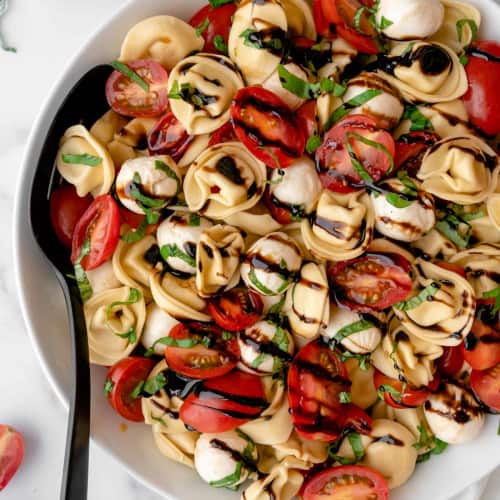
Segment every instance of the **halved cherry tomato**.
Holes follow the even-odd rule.
[[[325,38],[329,38],[332,34],[330,28],[330,24],[326,18],[323,9],[323,0],[313,0],[313,15],[315,23],[316,30],[319,35]],[[334,1],[329,2],[334,6]]]
[[[371,419],[365,412],[352,403],[341,403],[339,398],[341,392],[348,392],[351,385],[346,367],[329,347],[316,339],[302,348],[291,363],[288,375],[288,397],[292,419],[296,430],[303,438],[316,440],[333,441],[338,439],[346,428],[353,428],[360,432],[367,432],[371,425]]]
[[[253,419],[257,418],[268,405],[260,377],[237,370],[235,370],[223,376],[203,381],[202,386],[197,390],[189,395],[180,409],[180,417],[184,423],[200,432],[213,433],[225,432],[236,428]]]
[[[106,96],[109,104],[112,109],[119,114],[131,117],[154,117],[166,112],[168,105],[168,92],[167,88],[168,74],[166,70],[157,62],[153,60],[138,60],[125,63],[128,67],[142,78],[149,86],[148,92],[136,82],[132,80],[123,73],[117,70],[113,71],[106,83]]]
[[[209,141],[208,146],[209,147],[222,143],[227,142],[235,141],[237,140],[232,123],[229,121],[223,125],[212,134]]]
[[[288,207],[283,206],[273,197],[268,189],[266,189],[263,199],[265,204],[271,213],[271,216],[279,223],[284,225],[292,223],[293,221],[292,215]]]
[[[237,137],[249,150],[254,156],[262,161],[269,167],[274,168],[287,167],[293,160],[302,156],[305,148],[305,138],[299,122],[291,109],[274,93],[261,87],[251,86],[239,90],[234,99],[231,108],[231,117],[235,132]]]
[[[132,212],[124,207],[120,205],[119,208],[121,218],[124,224],[126,224],[132,228],[136,229],[143,223],[146,216]],[[159,224],[151,224],[146,228],[145,234],[151,234],[155,232]]]
[[[374,373],[374,384],[377,390],[384,394],[384,400],[386,404],[398,409],[411,408],[421,406],[429,397],[431,392],[427,387],[417,388],[411,387],[408,383],[404,384],[399,380],[388,377],[375,368]],[[433,387],[434,391],[437,387]]]
[[[235,367],[240,356],[239,346],[236,338],[233,334],[229,339],[225,340],[223,331],[217,325],[195,322],[176,325],[170,333],[170,337],[177,340],[191,341],[192,346],[185,347],[175,346],[167,346],[165,353],[166,360],[170,368],[179,373],[188,377],[199,379],[206,379],[221,376],[229,372]]]
[[[296,113],[302,124],[302,129],[304,132],[306,140],[313,134],[316,128],[316,100],[308,100],[297,109]]]
[[[321,5],[321,10],[326,21],[328,23],[336,24],[343,23],[343,20],[339,13],[338,13],[335,0],[318,0]]]
[[[0,492],[4,489],[18,470],[24,457],[24,441],[21,434],[10,426],[4,425],[0,425]]]
[[[477,397],[483,403],[492,410],[496,412],[500,412],[500,363],[486,370],[481,371],[477,370],[472,370],[470,378],[471,387]]]
[[[328,274],[333,291],[338,302],[353,310],[368,312],[375,310],[383,310],[408,297],[412,287],[412,280],[410,276],[410,264],[403,256],[393,253],[368,253],[360,257],[347,261],[338,262],[329,269]]]
[[[91,203],[93,199],[91,195],[83,197],[79,197],[73,185],[64,185],[53,192],[50,197],[50,217],[53,228],[58,238],[66,247],[71,248],[72,239],[75,227],[78,221]]]
[[[316,160],[320,170],[320,179],[325,188],[335,192],[344,193],[352,192],[365,186],[366,184],[355,169],[346,145],[348,140],[353,152],[365,171],[376,182],[382,178],[390,168],[395,151],[395,143],[390,133],[377,127],[376,120],[363,115],[352,115],[341,120],[325,134],[322,144],[316,152]],[[381,145],[385,150],[381,150],[356,138],[354,134]]]
[[[415,177],[421,165],[422,159],[426,151],[439,140],[439,136],[435,133],[431,131],[416,131],[400,136],[396,142],[395,147],[395,152],[394,163],[396,169],[402,168],[408,171],[409,175]]]
[[[464,268],[463,268],[457,264],[445,261],[436,261],[435,264],[442,268],[453,272],[464,278],[466,278],[466,274]]]
[[[463,349],[461,345],[451,347],[447,346],[443,347],[443,353],[440,358],[437,359],[436,362],[437,371],[442,375],[446,377],[453,377],[460,372],[463,367],[464,359],[462,348]]]
[[[195,28],[199,29],[205,41],[203,52],[220,53],[227,54],[227,50],[220,50],[227,47],[228,39],[233,17],[237,7],[233,2],[217,7],[212,7],[210,4],[203,7],[190,19],[189,24]]]
[[[90,238],[90,253],[81,260],[81,264],[85,270],[92,270],[111,258],[119,241],[120,233],[120,212],[117,204],[111,195],[101,195],[94,200],[84,213],[76,225],[73,236],[71,260],[73,265],[80,256],[82,247],[87,239]]]
[[[465,67],[466,73],[468,78],[469,86],[467,93],[463,97],[466,109],[472,123],[486,134],[493,136],[500,133],[500,103],[497,86],[500,79],[500,44],[496,41],[480,41],[475,43],[469,48],[468,53],[469,62]]]
[[[149,152],[153,155],[170,155],[175,161],[179,160],[186,151],[190,144],[194,140],[194,136],[190,136],[177,118],[170,111],[158,121],[150,132],[147,139]]]
[[[359,10],[363,7],[370,7],[373,5],[373,1],[346,0],[335,0],[336,11],[347,28],[348,27],[354,29],[360,34],[371,37],[377,37],[377,32],[374,26],[370,21],[370,14],[368,10],[361,11],[361,15],[359,15]],[[357,15],[359,19],[359,31],[356,30],[355,20]]]
[[[234,288],[210,300],[208,306],[208,312],[216,323],[222,328],[229,331],[236,332],[251,327],[262,317],[263,307],[263,303],[261,297],[256,293],[250,290],[243,288]]]
[[[140,382],[146,380],[155,365],[155,361],[151,359],[143,357],[129,357],[120,360],[109,369],[107,374],[105,387],[108,400],[110,404],[119,415],[128,420],[141,423],[144,419],[141,407],[141,397],[133,398],[132,393]]]
[[[389,490],[387,482],[381,474],[372,469],[365,466],[357,465],[346,465],[329,468],[316,474],[309,479],[302,491],[302,500],[388,500],[389,496]]]

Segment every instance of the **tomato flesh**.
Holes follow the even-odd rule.
[[[153,155],[169,155],[176,161],[180,159],[186,151],[189,146],[194,139],[194,136],[190,136],[177,118],[173,114],[169,112],[158,121],[150,132],[147,139],[149,152]]]
[[[227,142],[231,142],[237,140],[233,127],[232,123],[229,121],[223,125],[218,129],[214,132],[210,138],[208,145],[210,147],[222,143]]]
[[[22,435],[17,431],[11,427],[6,425],[0,425],[0,492],[4,489],[18,470],[24,458],[24,441]]]
[[[446,377],[453,377],[459,373],[463,366],[464,358],[463,353],[463,349],[461,345],[457,346],[452,347],[448,346],[443,347],[443,353],[441,357],[436,360],[437,371]]]
[[[488,407],[495,412],[500,412],[500,363],[486,370],[472,370],[470,378],[470,385],[476,396]]]
[[[267,188],[264,194],[263,200],[270,212],[272,217],[279,223],[285,225],[292,223],[293,221],[291,210],[271,195],[269,188]]]
[[[384,399],[385,403],[395,408],[401,409],[408,408],[412,408],[420,406],[429,398],[431,392],[427,387],[419,388],[413,388],[408,384],[404,384],[399,380],[388,377],[375,368],[374,373],[374,384],[377,390],[378,391],[384,394]],[[433,387],[434,391],[437,387]]]
[[[421,165],[422,159],[426,151],[439,140],[439,136],[433,132],[429,131],[416,131],[401,135],[396,142],[395,147],[395,152],[394,163],[396,169],[402,168],[406,170],[410,176],[415,177]]]

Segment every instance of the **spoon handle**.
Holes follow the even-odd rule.
[[[84,315],[78,288],[75,282],[67,280],[57,273],[60,280],[68,308],[71,337],[71,349],[73,369],[73,388],[70,401],[70,408],[67,433],[63,480],[62,482],[60,500],[87,500],[89,445],[90,423],[90,373],[87,335]]]

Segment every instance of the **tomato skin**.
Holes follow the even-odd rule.
[[[231,142],[237,140],[236,135],[234,131],[232,123],[229,121],[223,125],[212,134],[209,141],[208,146],[209,147],[222,143],[227,142]]]
[[[463,347],[460,345],[451,347],[447,346],[443,347],[443,353],[441,357],[436,360],[437,371],[446,377],[453,377],[459,373],[463,366],[464,360],[463,351]]]
[[[412,388],[408,383],[404,389],[403,387],[403,383],[399,380],[386,376],[381,372],[375,368],[374,373],[374,384],[378,392],[380,389],[384,394],[384,399],[385,403],[395,408],[401,409],[418,407],[425,403],[429,397],[431,392],[428,388]],[[401,394],[400,400],[396,399],[396,396],[385,390],[381,386],[390,386]],[[433,386],[433,390],[437,389],[436,385],[434,382]],[[435,381],[433,380],[431,384]]]
[[[465,271],[462,267],[457,264],[445,261],[436,261],[435,264],[440,267],[447,270],[451,271],[466,279],[466,275]]]
[[[158,62],[149,59],[147,60],[139,60],[127,62],[126,65],[140,76],[149,86],[149,92],[147,92],[138,84],[131,80],[118,70],[113,71],[106,83],[106,96],[108,103],[113,110],[119,114],[130,117],[152,117],[160,115],[168,110],[168,92],[167,87],[168,77],[168,73]]]
[[[50,199],[50,217],[53,228],[58,238],[65,247],[71,248],[72,239],[75,227],[78,221],[91,203],[93,199],[91,195],[83,197],[79,197],[73,185],[65,185],[60,187],[51,194]]]
[[[297,115],[302,124],[302,128],[304,132],[306,141],[312,135],[316,129],[316,101],[312,100],[308,100],[297,109],[296,112]]]
[[[370,312],[383,310],[406,298],[411,293],[412,281],[410,274],[410,264],[403,256],[393,253],[367,253],[360,257],[347,261],[340,261],[328,269],[328,276],[337,301],[350,309],[362,312]]]
[[[105,194],[94,199],[94,200],[81,217],[76,226],[73,235],[71,260],[73,265],[80,255],[82,246],[87,238],[90,237],[90,254],[84,257],[81,262],[82,265],[85,270],[92,270],[111,258],[118,244],[120,235],[120,212],[117,204],[111,195]]]
[[[426,151],[437,142],[440,138],[437,134],[431,131],[413,131],[399,137],[395,145],[395,150],[394,163],[396,169],[403,168],[408,171],[409,175],[415,177],[421,165],[422,159]]]
[[[4,489],[18,470],[23,460],[25,451],[23,438],[21,434],[10,426],[4,425],[0,425],[0,492]]]
[[[279,223],[285,225],[292,223],[293,221],[292,215],[290,211],[283,207],[278,205],[273,202],[272,197],[268,188],[267,188],[264,194],[264,198],[263,199],[265,204],[271,213],[271,216]]]
[[[323,2],[333,6],[335,10],[334,1],[317,0],[313,0],[313,15],[317,32],[321,36],[326,38],[331,36],[330,24],[326,17],[323,6]]]
[[[170,368],[180,374],[194,379],[205,379],[219,377],[229,372],[235,367],[240,356],[240,351],[236,337],[226,341],[222,339],[223,332],[218,326],[195,322],[184,324],[180,323],[173,328],[169,336],[177,340],[210,338],[210,347],[198,344],[188,348],[167,346],[165,352],[166,361]],[[208,365],[208,361],[200,363],[200,358],[214,359],[214,366]]]
[[[233,332],[237,332],[253,326],[261,318],[263,310],[263,302],[260,296],[255,292],[251,290],[243,288],[234,288],[219,296],[210,300],[208,306],[208,312],[218,326],[226,330]]]
[[[469,84],[468,92],[463,96],[466,109],[472,124],[479,128],[486,134],[492,136],[500,133],[500,122],[497,117],[500,116],[500,101],[498,98],[497,83],[500,79],[500,44],[496,41],[480,41],[472,44],[468,52],[469,61],[465,68]],[[488,61],[486,58],[474,55],[475,48],[488,53],[497,58],[496,61]]]
[[[477,398],[485,405],[495,413],[500,413],[500,363],[486,370],[472,370],[470,378],[470,384],[473,391]]]
[[[306,141],[298,120],[290,108],[279,97],[269,90],[256,86],[241,88],[235,96],[231,108],[231,118],[236,135],[252,154],[271,168],[286,168],[296,159],[301,157],[304,151]]]
[[[143,422],[144,418],[142,413],[141,398],[132,398],[130,395],[140,381],[146,380],[155,365],[155,361],[151,359],[142,357],[129,357],[121,360],[114,364],[108,371],[106,381],[110,381],[112,385],[112,389],[107,395],[108,401],[115,411],[122,417],[128,420],[136,422]]]
[[[151,155],[169,155],[176,161],[180,159],[186,151],[189,146],[194,139],[194,136],[190,136],[180,122],[173,113],[169,112],[158,121],[150,132],[147,139],[148,145],[148,149]]]
[[[132,212],[124,207],[120,205],[119,208],[121,219],[123,223],[129,226],[134,229],[137,229],[143,222],[146,216]],[[147,234],[151,234],[155,232],[159,224],[160,223],[154,224],[148,226],[145,232]]]
[[[235,3],[229,3],[215,8],[210,5],[203,6],[190,20],[189,24],[197,29],[207,18],[209,23],[205,30],[201,34],[205,42],[203,52],[224,54],[214,46],[214,38],[218,36],[222,37],[223,41],[227,46],[230,30],[232,23],[232,19],[237,7]]]
[[[368,467],[360,465],[344,465],[326,469],[312,476],[303,487],[301,494],[302,500],[361,500],[369,498],[375,500],[389,500],[389,490],[387,482],[381,474],[374,470]]]

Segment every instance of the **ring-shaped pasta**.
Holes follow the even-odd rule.
[[[282,225],[275,220],[271,215],[267,207],[260,200],[255,206],[248,210],[235,213],[229,216],[224,218],[224,222],[228,224],[239,228],[247,233],[259,236],[264,236],[270,232],[274,232],[279,231]]]
[[[165,457],[194,469],[194,454],[196,443],[200,435],[198,432],[186,432],[175,434],[168,434],[158,429],[153,427],[153,437],[156,445],[159,450]]]

